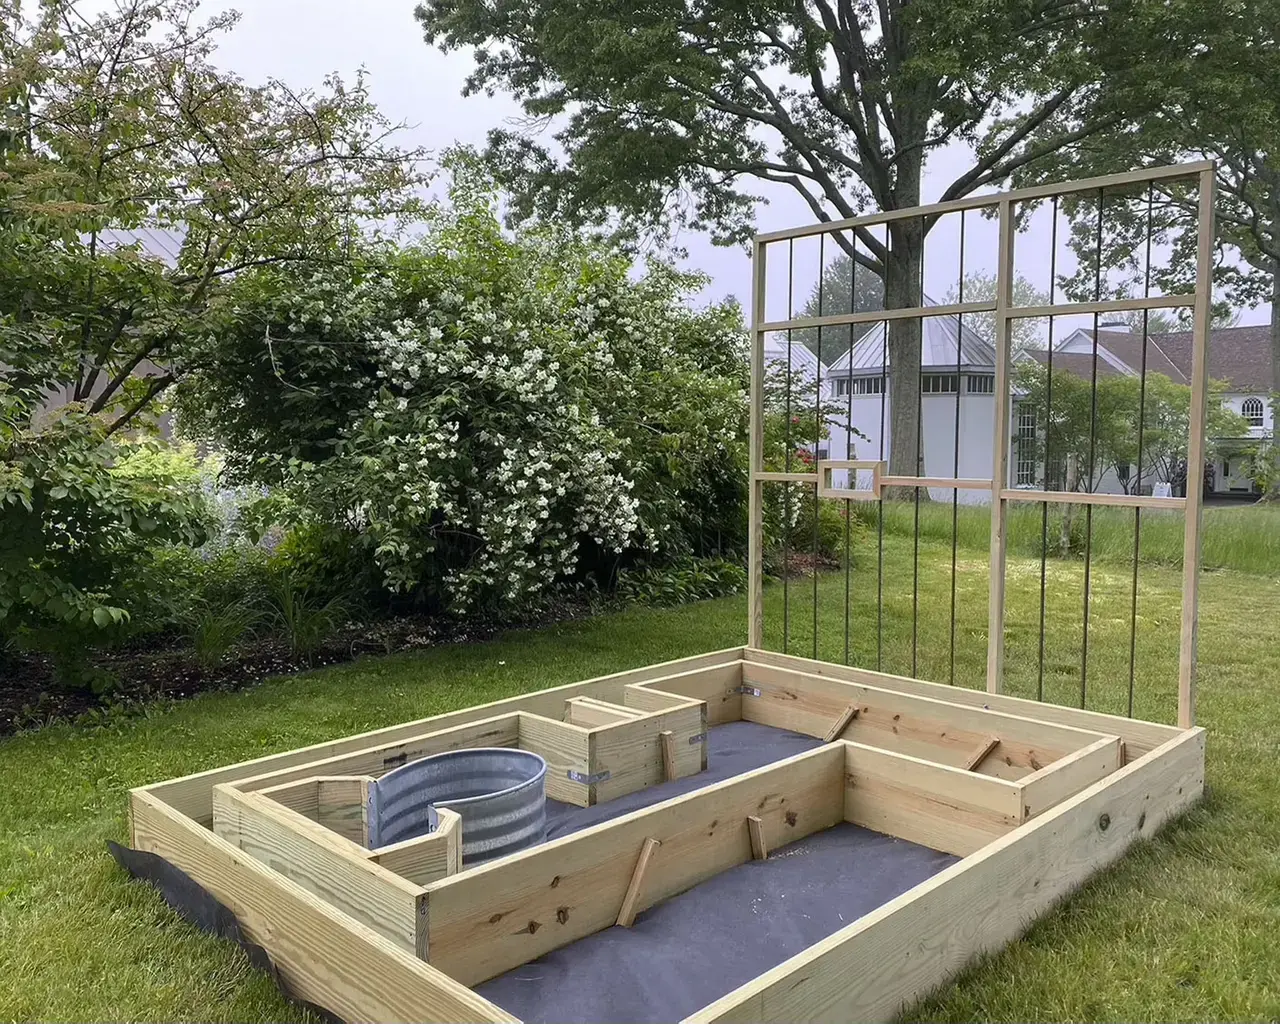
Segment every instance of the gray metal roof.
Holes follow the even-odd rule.
[[[921,369],[936,370],[956,369],[958,354],[960,368],[981,368],[989,370],[994,367],[995,355],[993,346],[965,324],[961,326],[960,317],[953,315],[922,318]],[[859,375],[881,372],[883,362],[888,363],[886,347],[886,322],[874,324],[847,350],[829,364],[827,373],[834,376]],[[939,304],[925,296],[925,306]]]

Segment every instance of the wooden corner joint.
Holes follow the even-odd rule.
[[[824,737],[824,742],[829,743],[839,738],[845,730],[859,714],[859,708],[855,705],[850,703],[841,713],[828,730]]]
[[[634,922],[643,888],[646,873],[654,853],[661,845],[661,840],[649,837],[644,840],[623,901],[616,923],[620,927],[631,927]]]

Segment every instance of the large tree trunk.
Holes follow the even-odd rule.
[[[922,324],[919,318],[888,320],[890,430],[889,475],[923,476],[923,439],[920,434],[921,388],[920,381]],[[884,290],[886,310],[922,306],[922,269],[925,232],[921,220],[912,218],[893,222],[890,226],[890,253],[885,261]],[[899,209],[920,205],[920,161],[914,161],[914,166],[900,166],[895,197]],[[914,497],[915,489],[892,489],[889,497]],[[928,492],[921,490],[921,500],[928,500]]]

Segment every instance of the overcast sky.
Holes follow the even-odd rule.
[[[320,85],[325,74],[336,71],[349,78],[362,66],[369,72],[372,98],[390,119],[407,123],[405,145],[422,145],[437,152],[457,143],[483,146],[488,130],[521,113],[517,104],[507,97],[461,96],[461,87],[473,64],[469,53],[444,54],[426,44],[413,14],[414,0],[247,0],[236,3],[215,2],[206,4],[209,12],[231,7],[241,10],[241,21],[220,45],[217,62],[252,83],[274,75],[296,87]],[[749,259],[743,250],[715,247],[704,237],[686,234],[678,242],[689,251],[688,265],[711,275],[712,284],[702,297],[715,300],[731,294],[747,301],[750,278]],[[939,301],[955,284],[958,249],[958,219],[951,216],[929,234],[925,288]],[[759,192],[769,200],[758,208],[757,230],[768,231],[813,221],[812,212],[789,188],[762,183]],[[966,220],[965,268],[993,270],[994,226],[971,213]],[[934,154],[926,170],[923,201],[931,202],[964,167],[968,152],[959,146]],[[1048,281],[1048,226],[1020,244],[1018,270],[1042,288]],[[796,281],[816,279],[817,251],[813,245],[795,250]],[[769,319],[785,311],[786,297],[784,275],[771,273]],[[1244,311],[1243,323],[1265,323],[1266,310]],[[799,282],[795,288],[797,305],[807,289]],[[1059,259],[1059,270],[1070,263],[1065,252]],[[771,255],[774,270],[781,261]]]

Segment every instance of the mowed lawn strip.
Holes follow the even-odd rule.
[[[182,922],[145,886],[129,883],[106,854],[105,839],[126,840],[126,791],[129,787],[544,687],[741,643],[745,632],[745,601],[735,597],[669,610],[637,609],[474,644],[362,661],[158,709],[145,718],[109,718],[94,728],[57,726],[0,744],[0,1019],[111,1020],[307,1021],[232,945],[203,936]],[[1280,1009],[1280,786],[1275,783],[1280,714],[1280,580],[1256,574],[1206,573],[1202,587],[1200,723],[1210,729],[1208,797],[1202,806],[1099,878],[1007,950],[988,959],[908,1016],[922,1020],[1122,1019],[1127,1020],[1276,1019]],[[856,569],[819,578],[818,656],[844,661],[846,592],[851,611],[848,644],[854,662],[891,671],[912,672],[923,677],[977,687],[983,680],[986,645],[986,556],[962,547],[957,557],[955,643],[951,655],[951,544],[922,540],[916,560],[910,541],[890,534],[884,542],[885,584],[877,605],[875,532],[856,543]],[[1040,561],[1010,558],[1007,690],[1074,704],[1080,697],[1083,564],[1050,560],[1045,587],[1048,631],[1040,680]],[[1141,568],[1134,671],[1135,714],[1171,722],[1175,704],[1180,575],[1170,567]],[[1092,709],[1124,712],[1129,692],[1130,570],[1109,561],[1092,570],[1086,700]],[[799,578],[785,588],[790,651],[813,654],[813,582]],[[767,589],[767,646],[781,649],[784,588]],[[913,609],[912,582],[918,575],[920,596]]]

